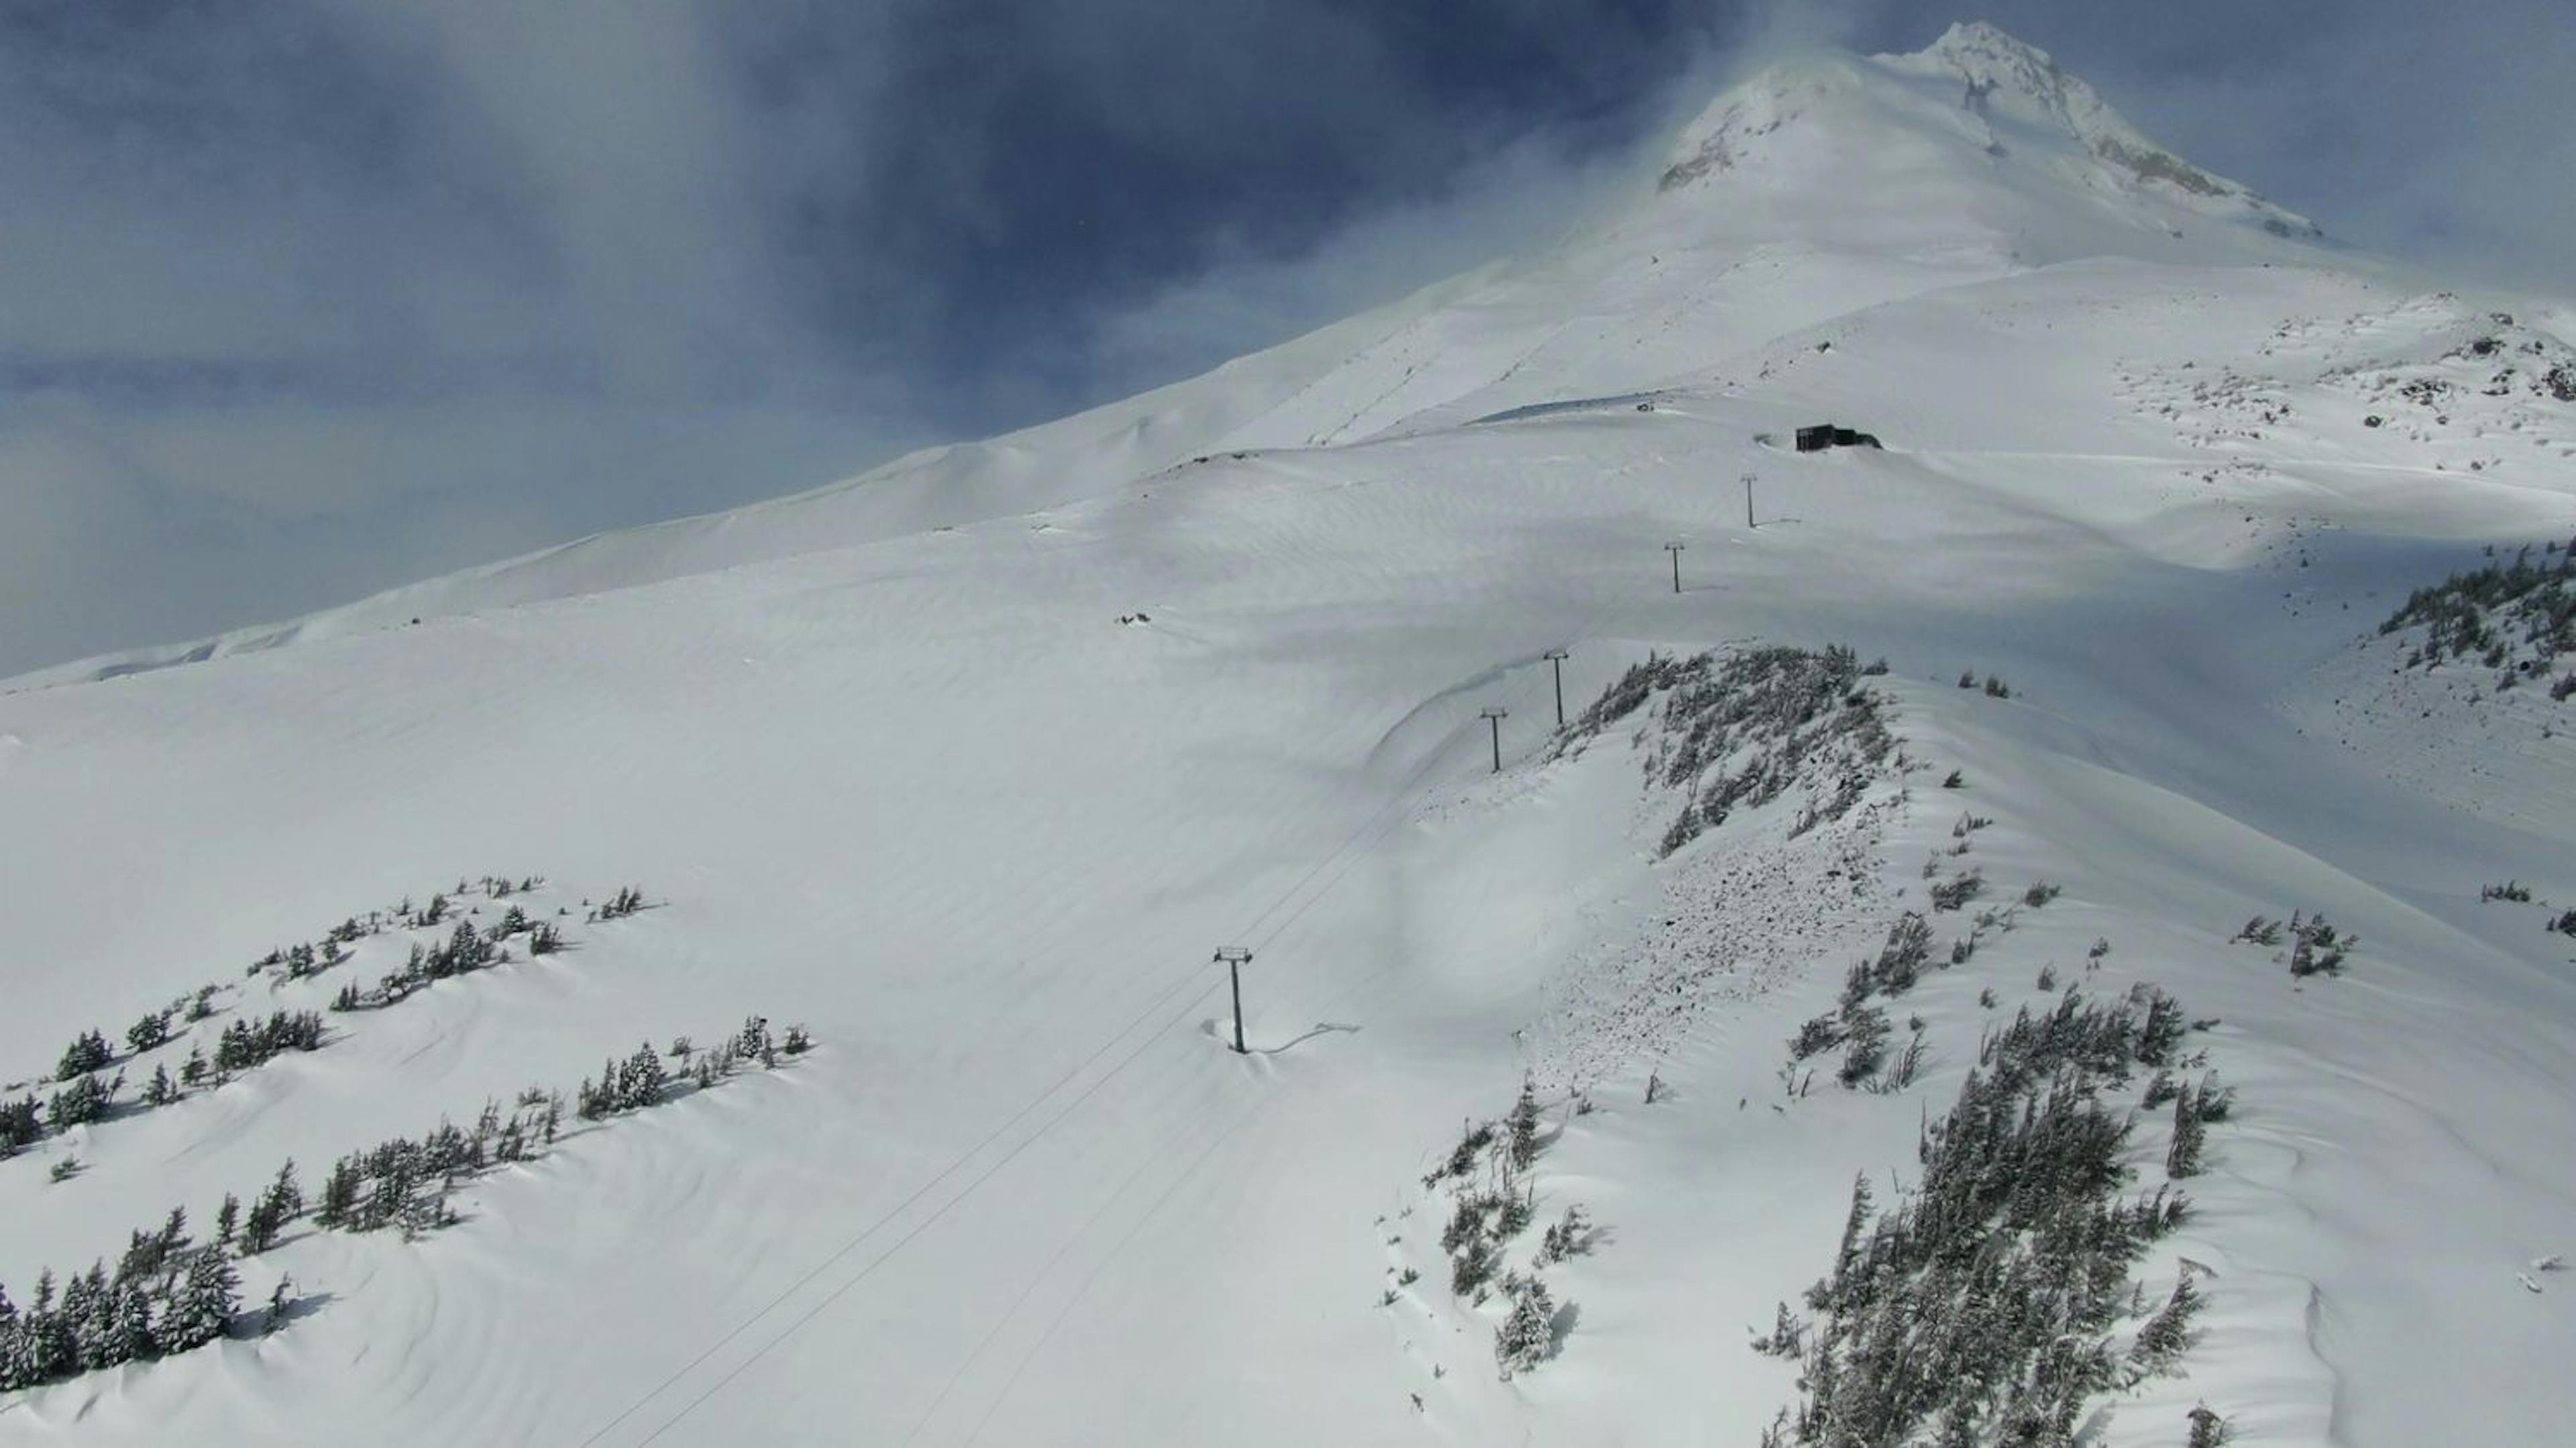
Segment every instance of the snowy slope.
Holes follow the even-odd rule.
[[[1776,338],[1885,302],[2072,259],[2106,256],[2189,263],[2319,260],[2309,223],[2153,148],[2082,83],[2033,50],[1982,25],[1957,27],[1918,56],[1809,57],[1770,66],[1714,100],[1674,141],[1665,171],[1631,206],[1580,226],[1557,249],[1488,266],[1188,381],[991,441],[930,448],[844,482],[744,509],[603,536],[400,589],[296,622],[51,668],[15,681],[21,685],[87,678],[408,623],[412,619],[570,596],[1012,515],[1096,496],[1161,469],[1232,451],[1310,447],[1446,426],[1520,407],[1641,392],[1741,361]]]
[[[1753,1443],[1796,1385],[1746,1340],[1829,1266],[1854,1173],[1899,1183],[1999,1012],[2153,981],[2217,1024],[2195,1039],[2241,1098],[2190,1188],[2199,1212],[2139,1270],[2157,1294],[2194,1260],[2211,1303],[2184,1373],[2115,1399],[2093,1442],[2171,1444],[2204,1398],[2251,1444],[2551,1442],[2575,1407],[2576,1282],[2518,1271],[2576,1245],[2576,980],[2538,905],[2480,905],[2480,885],[2513,877],[2576,905],[2576,822],[2435,767],[2454,726],[2389,706],[2333,711],[2379,674],[2377,620],[2485,543],[2576,532],[2576,408],[2530,385],[2568,344],[2564,306],[2446,295],[2318,249],[2297,220],[2154,149],[2043,56],[1971,27],[1918,56],[1801,61],[1723,95],[1676,143],[1668,184],[1566,242],[1142,399],[758,509],[602,538],[215,645],[197,665],[77,682],[158,653],[53,672],[0,699],[0,914],[10,921],[0,1085],[46,1071],[66,1041],[222,980],[224,1011],[324,1006],[343,980],[243,975],[266,949],[463,876],[544,874],[577,948],[442,982],[222,1087],[0,1160],[0,1278],[22,1302],[40,1266],[81,1267],[184,1201],[196,1223],[293,1157],[306,1166],[753,1012],[812,1027],[816,1053],[566,1140],[460,1190],[461,1224],[418,1240],[304,1230],[242,1266],[250,1300],[290,1273],[306,1307],[280,1332],[0,1398],[0,1442]],[[1675,797],[1643,783],[1636,725],[1554,752],[1551,647],[1577,709],[1640,657],[1758,639],[1887,657],[1886,703],[1915,771],[1873,782],[1866,813],[1795,838],[1787,800],[1657,859]],[[1541,1213],[1582,1201],[1607,1235],[1550,1279],[1576,1306],[1556,1362],[1498,1382],[1483,1309],[1448,1297],[1422,1177],[1467,1117],[1499,1114],[1527,1071],[1547,1093]],[[1925,859],[1982,866],[1999,905],[2042,878],[2065,892],[1914,990],[1927,1064],[1906,1091],[1783,1093],[1784,1042],[1929,886]],[[2343,975],[2296,982],[2239,925],[2321,910],[2362,939]],[[2565,740],[2500,729],[2476,741],[2524,789],[2566,790]],[[1827,417],[1880,433],[1889,450],[1802,457],[1760,440]],[[1225,945],[1246,946],[1246,1057],[1226,1050]],[[658,908],[592,925],[577,904],[633,881]],[[2523,371],[2501,394],[2477,338],[2507,331]],[[370,939],[346,977],[393,968],[400,946]],[[1492,774],[1484,707],[1509,708]]]

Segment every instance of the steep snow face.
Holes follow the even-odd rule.
[[[1679,137],[1659,186],[1664,193],[1704,191],[1713,205],[1785,193],[1834,199],[1843,214],[1881,227],[1893,216],[1927,224],[1984,229],[2018,241],[2035,227],[2048,235],[2028,261],[2107,253],[2174,255],[2176,250],[2145,238],[2184,239],[2192,224],[2209,220],[2249,225],[2278,238],[2316,238],[2314,224],[2184,160],[2146,138],[2109,106],[2089,84],[2061,69],[2046,53],[1979,22],[1955,26],[1924,52],[1870,58],[1816,57],[1773,66],[1717,99]],[[2202,259],[2237,245],[2222,232],[2187,249]],[[2064,233],[2073,215],[2117,222],[2111,229]]]
[[[398,626],[423,618],[526,604],[1001,518],[1092,497],[1208,456],[1423,432],[1514,409],[1688,384],[1743,360],[1779,336],[1892,300],[2071,260],[2119,256],[2187,266],[2317,261],[2318,252],[2283,240],[2307,224],[2153,147],[2045,55],[1983,26],[1961,26],[1918,56],[1813,58],[1768,69],[1719,96],[1679,137],[1661,182],[1573,230],[1558,246],[1449,279],[1389,305],[1160,390],[1003,437],[925,450],[843,482],[748,508],[597,537],[404,588],[295,622],[52,668],[16,681],[20,686],[92,678]]]
[[[2047,53],[1979,22],[1955,25],[1931,47],[1916,56],[1887,58],[1881,62],[1902,73],[1955,75],[1966,82],[1961,104],[1983,118],[2009,116],[2044,133],[2060,132],[2077,140],[2118,184],[2152,191],[2195,209],[2254,222],[2279,235],[2320,234],[2312,222],[2267,202],[2240,184],[2204,171],[2146,138],[2108,105],[2087,82],[2062,70]]]

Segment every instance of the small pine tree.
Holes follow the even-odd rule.
[[[170,1039],[170,1014],[167,1010],[145,1015],[129,1028],[126,1037],[129,1046],[138,1053],[152,1049]]]
[[[1511,1310],[1494,1334],[1494,1351],[1501,1376],[1507,1380],[1517,1373],[1533,1369],[1555,1354],[1554,1325],[1558,1306],[1542,1281],[1534,1275],[1518,1283]]]
[[[1769,1356],[1791,1359],[1799,1358],[1804,1350],[1806,1326],[1782,1301],[1777,1306],[1774,1329],[1766,1336],[1756,1336],[1751,1345],[1756,1352]]]
[[[360,1200],[364,1177],[356,1157],[344,1157],[336,1163],[323,1185],[315,1216],[316,1225],[325,1229],[339,1229],[349,1222]]]
[[[648,1043],[643,1043],[619,1071],[617,1079],[616,1106],[624,1110],[641,1109],[658,1103],[662,1097],[667,1079],[661,1058]]]
[[[264,1194],[254,1200],[243,1217],[239,1234],[239,1250],[242,1256],[258,1255],[274,1244],[284,1225],[283,1218],[276,1212],[269,1197]]]
[[[93,1030],[82,1033],[68,1046],[59,1061],[54,1076],[56,1082],[68,1082],[103,1068],[113,1060],[113,1052],[102,1033]]]
[[[1480,1295],[1499,1265],[1499,1253],[1490,1238],[1479,1230],[1470,1235],[1452,1261],[1452,1293],[1461,1298],[1474,1298]]]
[[[2232,1429],[2227,1421],[2204,1403],[2195,1406],[2188,1415],[2189,1430],[2185,1448],[2222,1448],[2232,1440]]]
[[[2131,1350],[2131,1359],[2151,1373],[2169,1372],[2198,1336],[2190,1325],[2202,1302],[2190,1270],[2186,1268],[2166,1302],[2139,1331]]]
[[[1548,1227],[1543,1235],[1539,1261],[1541,1266],[1588,1252],[1591,1222],[1581,1204],[1569,1205],[1559,1220]]]
[[[233,1242],[241,1214],[241,1204],[234,1194],[227,1191],[216,1215],[216,1245],[229,1247]]]
[[[269,1196],[277,1203],[282,1216],[289,1218],[301,1212],[305,1206],[304,1196],[298,1183],[294,1161],[290,1158],[284,1162],[269,1189]]]
[[[1526,1171],[1534,1162],[1539,1152],[1538,1133],[1539,1115],[1532,1078],[1525,1076],[1518,1098],[1506,1119],[1509,1159],[1514,1171]]]
[[[2206,1130],[2196,1104],[2196,1093],[2186,1084],[2175,1096],[2172,1140],[2165,1160],[2169,1178],[2179,1180],[2196,1174],[2199,1169]]]

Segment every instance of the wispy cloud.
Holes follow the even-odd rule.
[[[882,1],[567,0],[388,5],[378,0],[27,0],[0,15],[0,483],[0,671],[270,618],[585,531],[737,503],[824,481],[926,440],[1001,430],[1178,377],[1552,234],[1631,154],[1750,50],[1799,41],[1918,46],[1954,17],[1917,0],[1805,3],[1488,0],[1433,10],[1341,0]],[[2538,0],[2428,13],[2386,1],[2089,6],[1998,0],[1987,11],[2097,80],[2150,131],[2366,242],[2505,271],[2549,266],[2569,238],[2575,137],[2541,124],[2576,43]]]

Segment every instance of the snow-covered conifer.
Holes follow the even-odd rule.
[[[1534,1368],[1555,1354],[1554,1326],[1558,1307],[1541,1279],[1534,1275],[1518,1282],[1509,1313],[1495,1331],[1494,1350],[1501,1376],[1506,1379]]]

